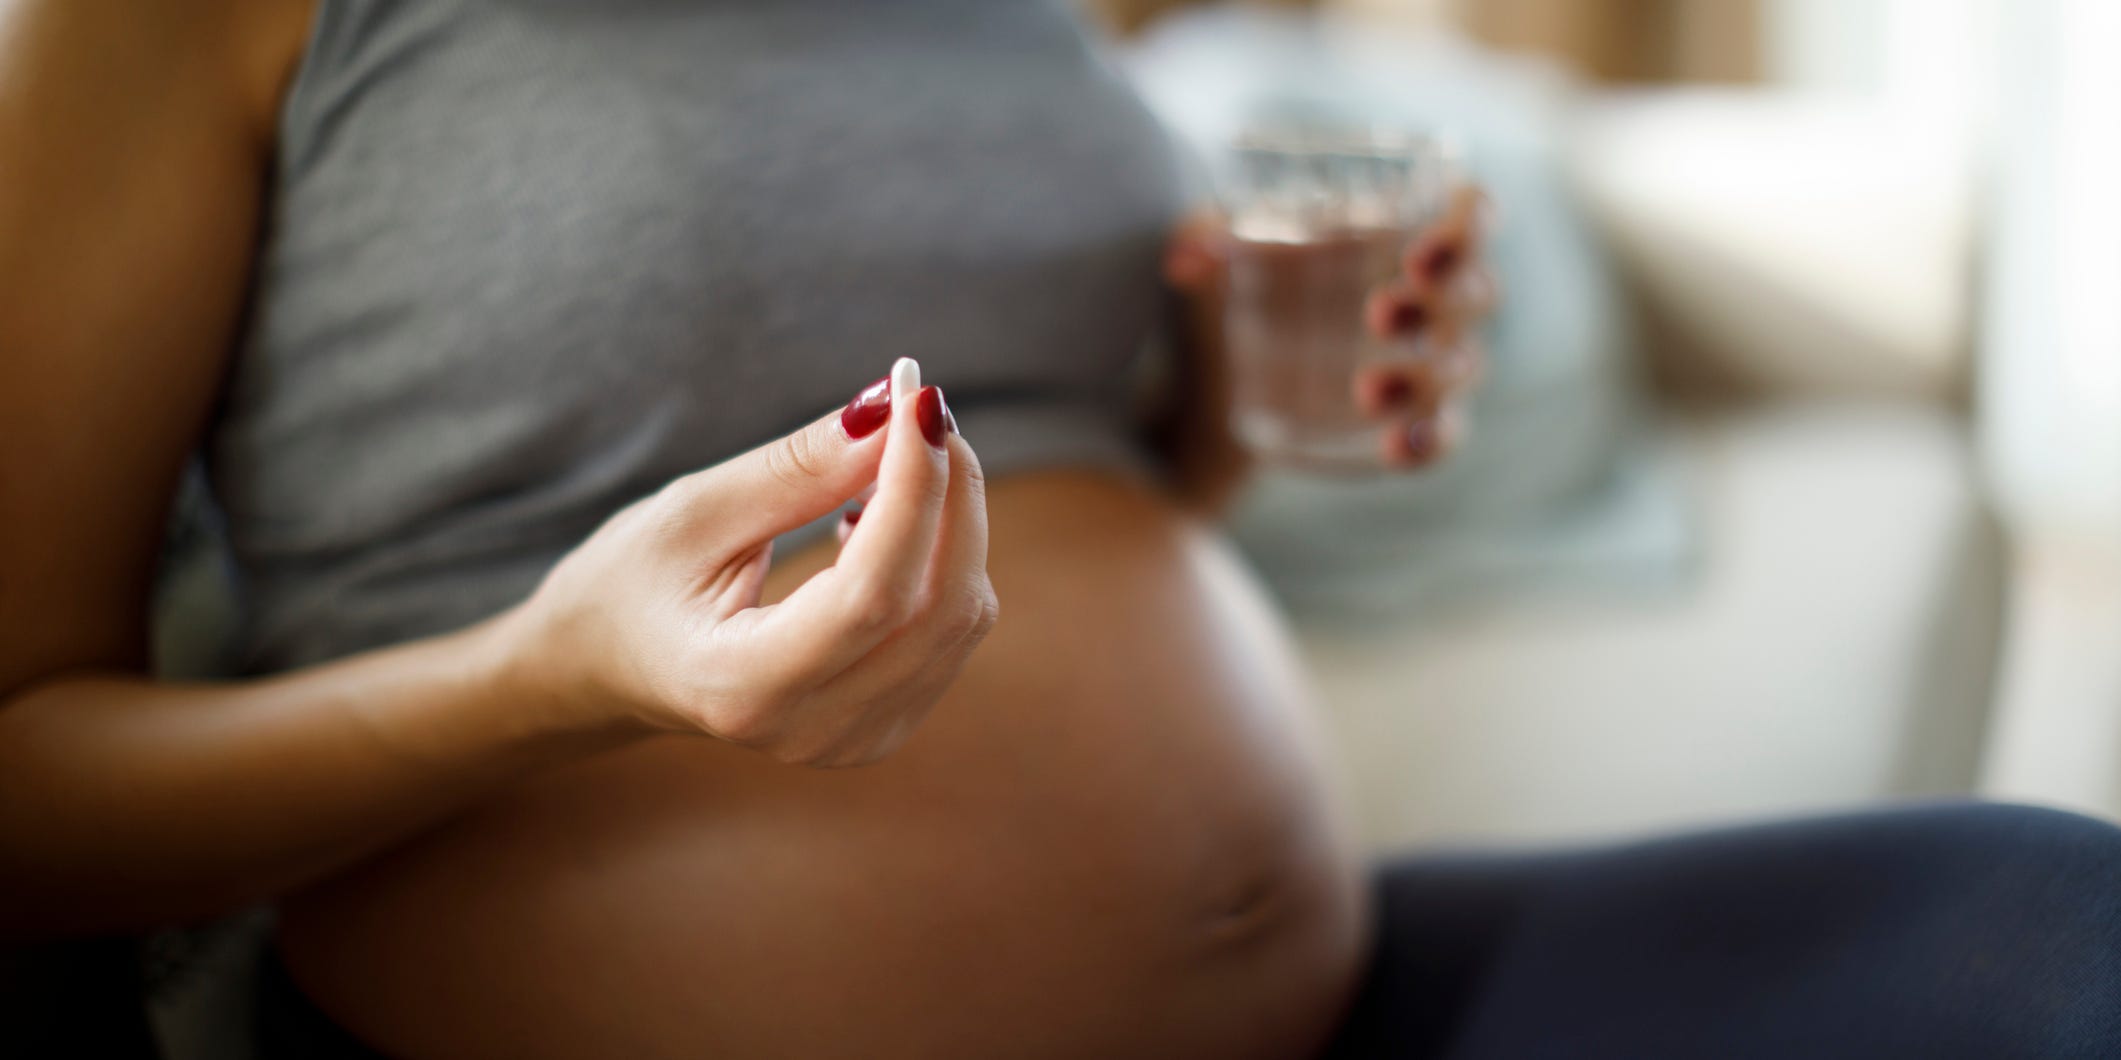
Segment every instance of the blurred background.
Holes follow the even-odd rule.
[[[1492,251],[1509,290],[1471,446],[1443,472],[1380,489],[1270,476],[1242,504],[1235,535],[1295,613],[1372,842],[1588,837],[1937,794],[1980,793],[2121,817],[2121,104],[2121,6],[2104,0],[1390,0],[1243,5],[1104,0],[1086,3],[1154,107],[1204,158],[1246,121],[1292,113],[1446,128],[1462,138],[1503,219]]]
[[[1248,123],[1291,116],[1446,129],[1499,208],[1491,251],[1507,291],[1469,444],[1443,468],[1411,478],[1356,483],[1267,473],[1238,505],[1231,534],[1290,611],[1369,844],[1574,841],[1932,796],[1973,794],[2061,806],[2121,820],[2121,61],[2121,0],[1074,0],[1110,37],[1114,62],[1198,159],[1203,198],[1217,149]],[[157,627],[160,660],[211,659],[224,625],[198,611]],[[214,1005],[171,988],[156,1019],[170,1039],[212,1041]],[[149,965],[240,959],[182,938],[148,947]],[[166,590],[181,609],[215,594],[205,582]],[[239,990],[206,974],[195,992]]]

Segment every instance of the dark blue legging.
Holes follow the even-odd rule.
[[[1335,1060],[1363,1058],[1948,1058],[2121,1057],[2121,829],[2072,814],[2010,806],[1953,804],[1757,826],[1609,848],[1519,856],[1424,856],[1387,867],[1378,880],[1381,923],[1370,976],[1330,1056]]]

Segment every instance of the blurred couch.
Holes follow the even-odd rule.
[[[1567,839],[1844,807],[1886,799],[1972,791],[1978,775],[2002,625],[2005,569],[2002,536],[1969,483],[1963,423],[1946,411],[1922,405],[1804,398],[1712,410],[1679,404],[1670,439],[1699,493],[1700,560],[1682,585],[1663,592],[1462,601],[1443,612],[1363,629],[1307,625],[1299,632],[1352,782],[1363,835],[1378,847],[1434,840]]]
[[[2003,536],[1975,483],[1962,395],[1972,254],[1972,181],[1954,147],[1866,115],[1762,94],[1678,90],[1599,94],[1537,67],[1494,59],[1460,44],[1262,12],[1199,12],[1159,25],[1128,51],[1127,66],[1178,133],[1207,148],[1251,111],[1350,107],[1371,118],[1452,123],[1473,137],[1474,170],[1500,198],[1507,223],[1494,248],[1513,300],[1499,324],[1472,445],[1433,481],[1353,489],[1271,477],[1239,510],[1233,535],[1292,610],[1370,844],[1582,839],[1975,789],[1992,700],[2008,573]],[[1908,139],[1887,152],[1842,150],[1883,136]]]
[[[1321,630],[1304,638],[1355,780],[1366,835],[1383,845],[1437,838],[1549,838],[1607,834],[1974,790],[1979,777],[2004,625],[2009,550],[1977,486],[1963,389],[1974,197],[1950,143],[1883,126],[1884,117],[1756,94],[1667,90],[1583,99],[1574,110],[1567,156],[1574,186],[1621,269],[1641,320],[1654,402],[1696,498],[1697,560],[1683,586],[1660,596],[1487,601],[1367,636]],[[1914,139],[1885,152],[1845,149],[1865,137]]]

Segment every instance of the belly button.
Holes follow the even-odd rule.
[[[1287,902],[1287,887],[1274,874],[1264,873],[1250,877],[1209,910],[1205,925],[1204,940],[1213,946],[1225,947],[1249,942],[1265,934],[1280,919]]]

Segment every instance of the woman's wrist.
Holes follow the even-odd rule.
[[[586,752],[609,748],[652,733],[652,729],[630,712],[614,709],[602,698],[569,684],[541,653],[527,631],[525,617],[517,607],[464,630],[467,698],[479,703],[505,740],[530,748],[579,749]]]

